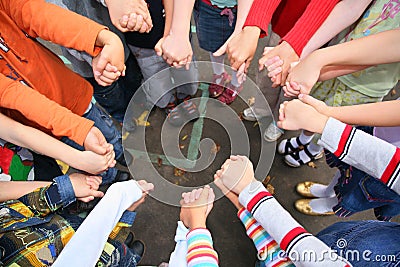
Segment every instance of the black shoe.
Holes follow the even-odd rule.
[[[119,170],[118,169],[114,182],[122,182],[127,181],[131,179],[130,173],[128,172],[123,171]]]
[[[129,233],[125,241],[124,240],[125,245],[129,247],[134,240],[134,234],[131,232],[129,232]]]
[[[117,159],[116,160],[118,163],[126,167],[133,163],[133,157],[128,151],[124,151],[124,153]]]
[[[138,263],[142,257],[143,258],[144,253],[145,249],[144,243],[143,242],[139,240],[135,240],[128,246],[132,251],[135,254],[140,257],[140,259],[138,259]]]

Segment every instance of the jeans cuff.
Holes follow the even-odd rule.
[[[120,218],[119,222],[128,224],[129,225],[133,225],[133,223],[136,217],[136,212],[126,210],[122,215],[121,220]]]
[[[75,193],[72,184],[68,175],[62,175],[64,176],[60,176],[53,179],[55,181],[57,185],[59,194],[60,194],[61,200],[63,203],[63,207],[66,207],[72,203],[75,202],[76,198],[75,197]]]

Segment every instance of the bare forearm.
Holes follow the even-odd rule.
[[[320,81],[324,81],[332,79],[340,76],[345,75],[359,71],[372,66],[368,65],[338,65],[336,66],[329,66],[323,67],[320,73],[319,79]]]
[[[372,0],[361,0],[357,1],[349,0],[343,0],[337,4],[324,22],[308,42],[302,51],[301,58],[303,58],[329,41],[344,29],[349,26],[353,23],[360,17],[371,1]]]
[[[165,13],[165,21],[164,36],[166,36],[169,34],[171,27],[173,14],[174,4],[174,0],[163,0],[163,2]]]
[[[347,124],[355,125],[378,126],[385,126],[389,127],[396,126],[400,126],[400,117],[396,111],[400,110],[400,100],[394,100],[392,101],[387,101],[375,103],[358,105],[351,106],[335,107],[329,107],[326,115],[334,118],[338,120]]]
[[[235,31],[240,32],[242,29],[246,20],[248,14],[250,10],[254,0],[238,0],[238,6],[237,17],[235,27]]]
[[[8,182],[2,181],[4,182],[0,182],[0,202],[17,199],[33,191],[38,188],[47,186],[51,184],[50,182],[38,182],[34,181],[24,182],[14,181]]]
[[[195,0],[174,0],[174,6],[172,19],[171,26],[171,31],[175,34],[188,36],[190,28],[190,22],[191,16],[193,9]],[[178,7],[180,8],[175,8]]]
[[[309,55],[322,67],[332,65],[374,65],[397,62],[400,61],[400,51],[398,48],[398,44],[400,41],[400,29],[393,30],[382,32],[377,34],[343,43],[318,50]]]

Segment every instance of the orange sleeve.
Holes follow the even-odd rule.
[[[3,6],[3,10],[13,19],[15,23],[29,35],[34,38],[38,37],[69,48],[73,48],[79,51],[84,51],[95,57],[99,52],[99,48],[95,46],[97,36],[100,31],[107,28],[87,18],[62,8],[53,4],[47,3],[43,0],[0,0]]]
[[[25,118],[33,122],[50,131],[53,135],[59,137],[66,136],[82,146],[89,131],[94,124],[94,122],[73,113],[69,110],[50,100],[43,95],[29,87],[6,77],[2,74],[0,74],[0,101],[2,108],[10,109],[19,111]]]

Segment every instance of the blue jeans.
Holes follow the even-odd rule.
[[[91,109],[86,113],[82,116],[88,119],[94,121],[94,125],[102,132],[108,143],[111,143],[114,147],[115,154],[115,158],[118,159],[123,155],[122,139],[121,132],[117,129],[113,123],[112,119],[103,111],[96,105],[92,105]],[[117,174],[117,169],[114,167],[105,172],[101,174],[103,180],[101,184],[108,184],[114,181]],[[84,147],[80,146],[75,142],[64,136],[61,140],[65,143],[79,150],[83,151]]]
[[[348,221],[336,223],[328,227],[317,234],[317,237],[330,247],[331,249],[336,250],[337,254],[345,258],[355,266],[360,266],[364,267],[373,266],[398,266],[400,262],[400,226],[398,223],[377,221]]]
[[[93,87],[94,91],[93,95],[97,102],[115,119],[119,122],[123,123],[124,116],[130,101],[136,91],[140,87],[142,80],[142,76],[137,62],[134,56],[131,53],[125,63],[126,65],[126,75],[121,77],[115,82],[109,86],[102,86],[97,83],[93,77],[87,78],[85,79],[90,82]]]

